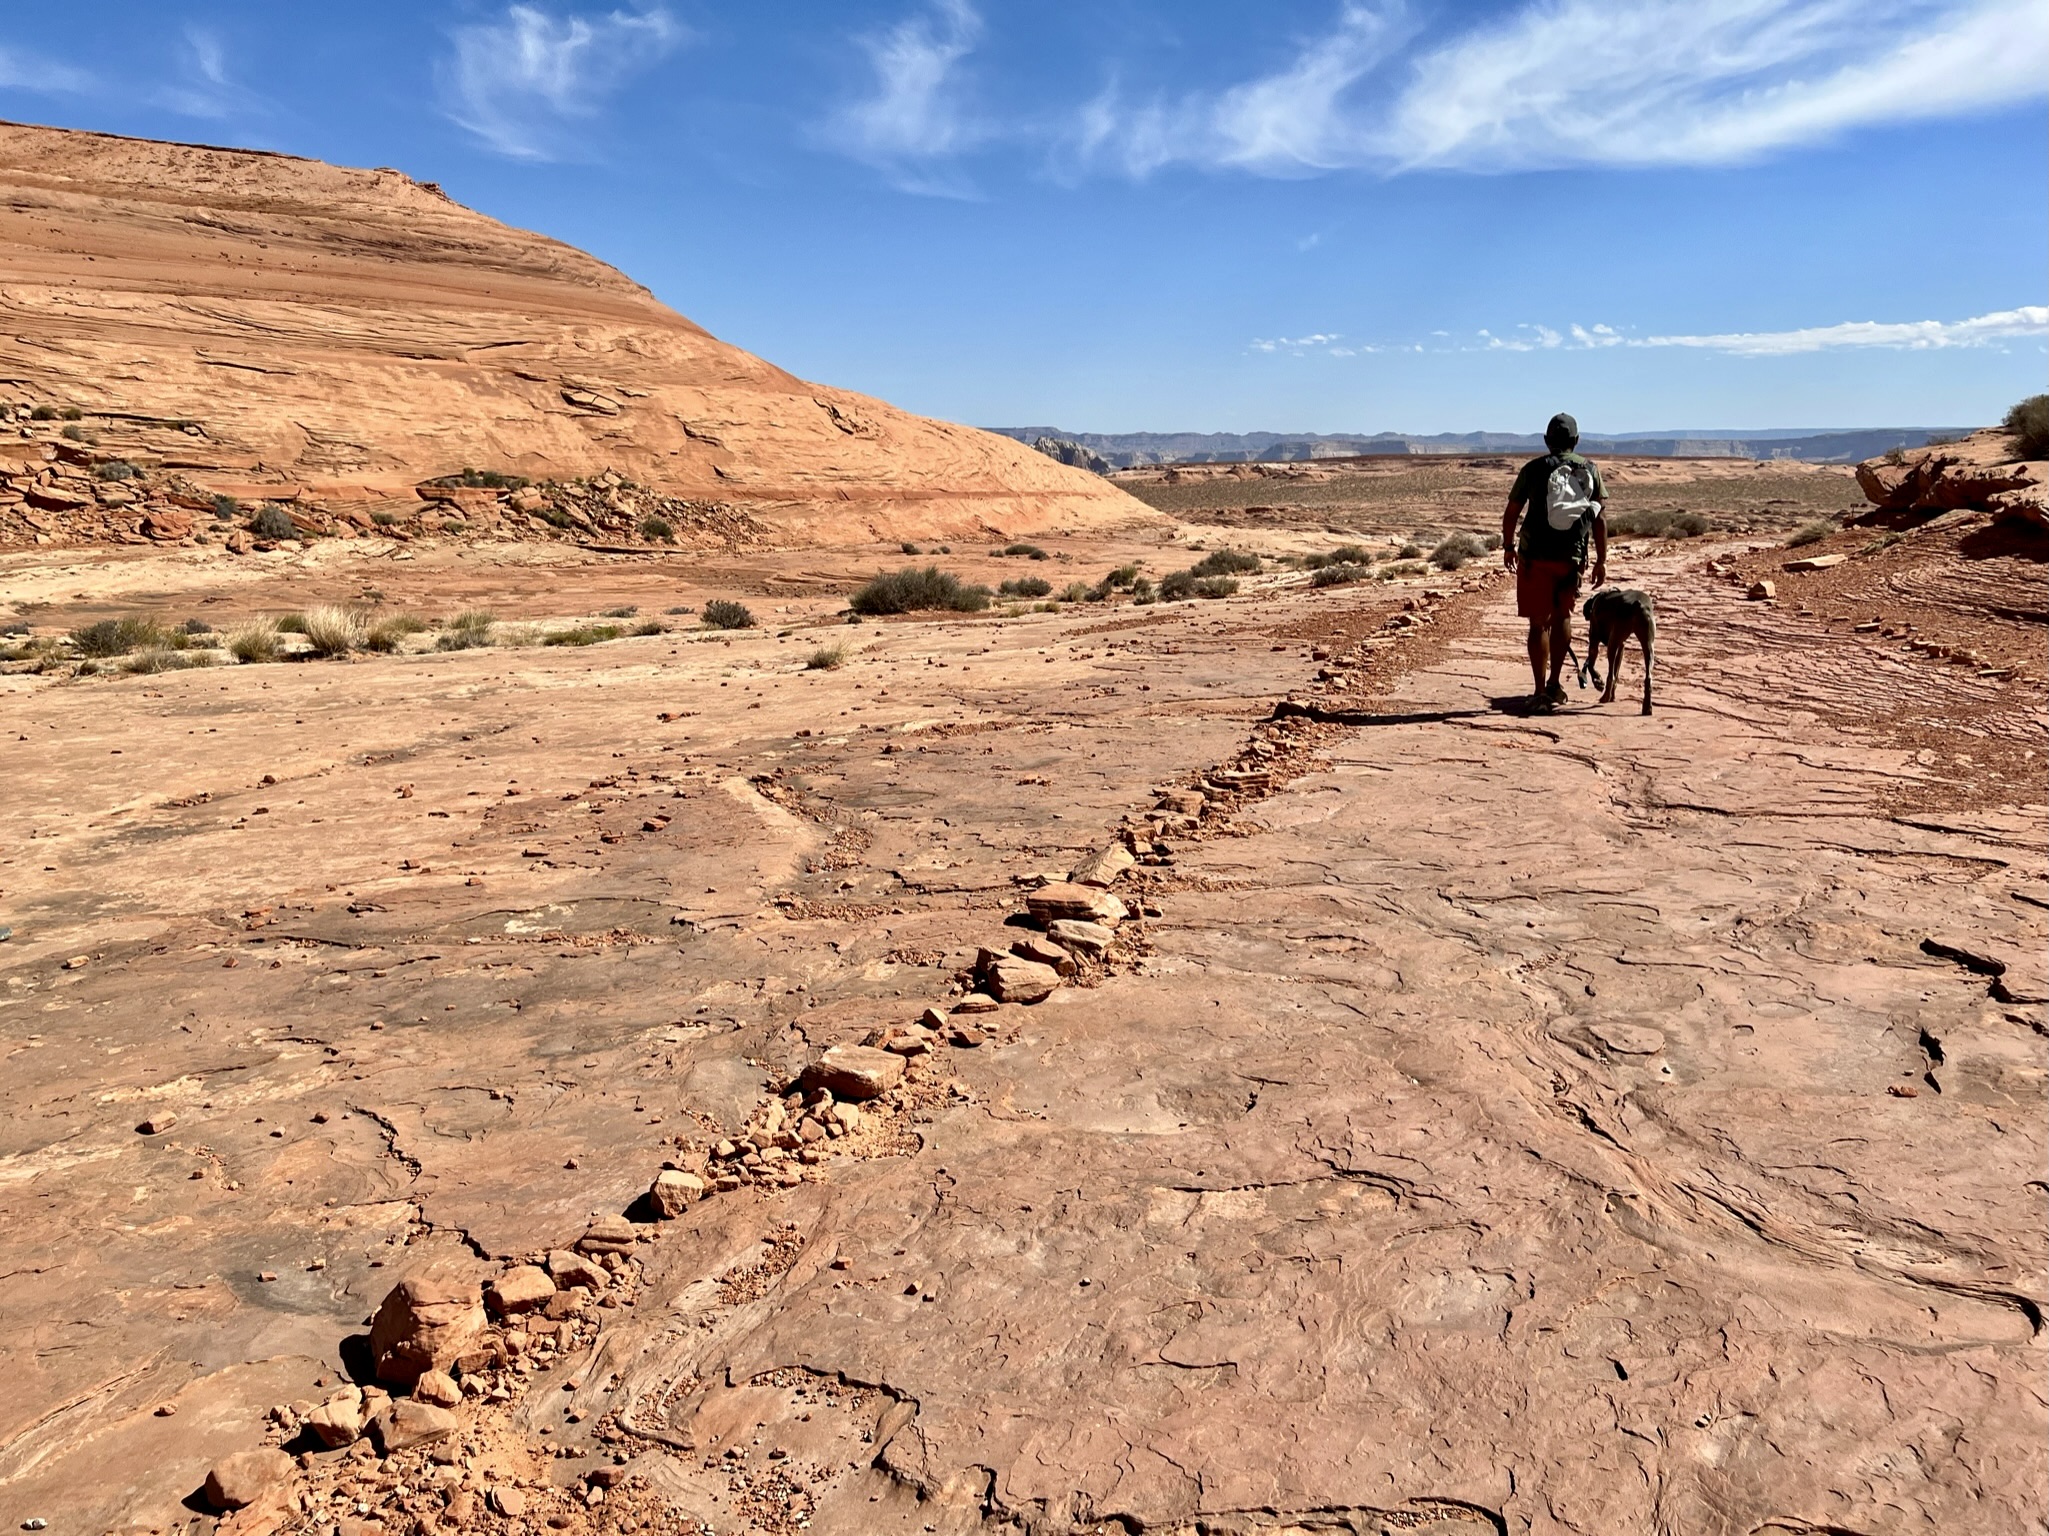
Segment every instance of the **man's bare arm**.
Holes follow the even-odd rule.
[[[1516,568],[1515,542],[1517,529],[1525,503],[1511,498],[1507,503],[1503,514],[1501,542],[1504,567],[1512,571]]]
[[[1608,537],[1604,510],[1597,510],[1593,519],[1592,531],[1595,550],[1595,563],[1593,583],[1597,589],[1606,583],[1606,565]]]

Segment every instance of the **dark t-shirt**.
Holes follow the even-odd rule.
[[[1577,566],[1585,565],[1593,517],[1584,515],[1563,531],[1552,527],[1548,517],[1549,489],[1552,474],[1562,463],[1581,467],[1591,484],[1593,501],[1606,503],[1606,490],[1597,467],[1576,452],[1544,455],[1525,464],[1517,475],[1509,500],[1523,504],[1524,510],[1517,543],[1519,556],[1526,560],[1562,561]]]

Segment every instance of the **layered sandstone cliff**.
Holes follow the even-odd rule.
[[[614,474],[670,496],[724,503],[794,541],[1032,531],[1146,516],[1123,492],[999,435],[918,417],[857,394],[808,383],[713,337],[616,270],[565,244],[497,223],[398,171],[349,169],[287,156],[0,124],[0,394],[10,404],[80,412],[84,431],[164,437],[141,445],[202,490],[335,506],[408,503],[420,483],[471,468],[558,482]]]

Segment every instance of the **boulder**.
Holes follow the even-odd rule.
[[[1106,888],[1114,884],[1119,877],[1134,866],[1136,861],[1131,852],[1121,843],[1113,843],[1089,855],[1074,867],[1069,876],[1069,882],[1076,885],[1100,888]]]
[[[706,1182],[696,1174],[676,1169],[665,1169],[657,1174],[648,1193],[649,1205],[659,1218],[672,1219],[682,1214],[690,1204],[703,1197],[707,1190]]]
[[[1013,942],[1010,952],[1020,958],[1051,967],[1063,977],[1075,974],[1078,968],[1070,951],[1047,937],[1032,936]]]
[[[445,1439],[459,1429],[460,1421],[454,1413],[445,1408],[415,1399],[402,1399],[394,1401],[370,1421],[369,1432],[381,1454],[388,1456],[395,1452]]]
[[[1762,579],[1752,583],[1746,593],[1746,599],[1754,601],[1763,601],[1776,599],[1776,587],[1774,582],[1768,579]]]
[[[1845,562],[1849,557],[1844,553],[1829,554],[1799,558],[1783,563],[1782,569],[1790,573],[1810,572],[1828,569]]]
[[[430,1270],[401,1281],[384,1299],[371,1324],[371,1352],[378,1379],[409,1387],[425,1371],[444,1368],[469,1347],[487,1323],[476,1282],[451,1271]]]
[[[1030,916],[1043,925],[1059,920],[1080,920],[1113,927],[1128,915],[1126,907],[1117,897],[1097,888],[1065,882],[1054,882],[1028,894],[1026,901]]]
[[[996,999],[982,992],[973,992],[954,1001],[950,1012],[955,1015],[970,1015],[994,1012],[999,1006]]]
[[[150,539],[164,542],[180,540],[191,536],[195,523],[189,512],[166,508],[153,508],[144,515],[140,530]]]
[[[608,1215],[593,1219],[575,1245],[577,1251],[587,1254],[598,1254],[610,1252],[623,1253],[632,1252],[639,1240],[639,1233],[632,1222],[622,1216]]]
[[[203,1493],[209,1504],[220,1510],[237,1510],[252,1504],[266,1492],[282,1483],[293,1474],[296,1464],[290,1455],[274,1447],[232,1454],[217,1464],[206,1475]]]
[[[452,1375],[442,1371],[436,1370],[423,1373],[414,1386],[413,1396],[415,1401],[445,1408],[453,1408],[462,1402],[462,1391]]]
[[[603,1267],[588,1257],[566,1250],[558,1250],[548,1254],[547,1267],[559,1289],[581,1288],[595,1291],[605,1289],[609,1283],[609,1275]]]
[[[327,1448],[339,1448],[353,1443],[361,1434],[364,1421],[364,1395],[356,1386],[347,1386],[336,1392],[305,1417],[305,1428]]]
[[[1048,924],[1048,937],[1054,942],[1074,952],[1092,959],[1102,957],[1115,938],[1111,929],[1093,922],[1061,919]]]
[[[536,1266],[521,1265],[507,1271],[490,1284],[486,1292],[486,1300],[492,1310],[502,1316],[522,1313],[542,1308],[557,1290],[553,1279],[543,1270]]]
[[[1001,954],[984,948],[978,958],[978,972],[986,992],[1000,1002],[1034,1003],[1042,1000],[1060,987],[1060,973],[1051,966],[1010,954]]]
[[[804,1069],[799,1086],[807,1092],[825,1088],[836,1099],[864,1100],[878,1097],[902,1080],[905,1068],[904,1058],[876,1048],[856,1045],[842,1045],[829,1048],[822,1056]]]
[[[1953,443],[1931,445],[1902,453],[1896,462],[1878,458],[1857,466],[1857,480],[1867,499],[1880,510],[1938,512],[1967,508],[1992,509],[1996,497],[2049,482],[2049,464],[2016,459],[2012,435],[1997,428],[1979,431]]]

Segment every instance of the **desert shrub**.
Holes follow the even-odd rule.
[[[1370,567],[1359,563],[1346,562],[1322,565],[1315,570],[1310,578],[1312,586],[1319,588],[1353,583],[1367,579],[1371,574]]]
[[[366,626],[362,613],[332,605],[322,605],[307,609],[301,615],[302,630],[314,654],[320,656],[344,655],[360,647],[364,643]]]
[[[1084,582],[1076,581],[1068,584],[1059,594],[1059,600],[1068,603],[1076,603],[1101,599],[1101,594]]]
[[[1424,552],[1421,546],[1414,542],[1409,542],[1402,545],[1397,552],[1395,558],[1400,561],[1413,561],[1420,560],[1423,556]]]
[[[61,408],[60,414],[65,421],[77,422],[83,419],[82,409],[73,405]]]
[[[21,621],[11,621],[4,623],[0,623],[0,638],[15,638],[26,637],[32,633],[32,628],[28,623]]]
[[[687,605],[680,605],[668,608],[664,611],[671,616],[684,616],[694,613],[695,609]]]
[[[264,663],[276,661],[281,651],[278,626],[274,621],[259,619],[247,622],[228,631],[224,639],[224,646],[237,661],[245,663]]]
[[[1113,590],[1130,590],[1140,578],[1139,567],[1134,564],[1126,564],[1113,569],[1104,576],[1101,583],[1105,588]]]
[[[1157,600],[1156,588],[1150,578],[1140,574],[1132,582],[1130,588],[1134,601],[1138,603],[1150,603]]]
[[[291,634],[305,634],[305,629],[303,615],[299,613],[288,613],[278,617],[273,624],[277,632]]]
[[[59,413],[55,407],[46,404],[34,406],[30,414],[31,420],[38,421],[47,421],[57,419]]]
[[[2007,412],[2002,422],[2002,428],[2012,436],[2015,453],[2022,460],[2035,460],[2049,458],[2049,394],[2035,394],[2017,403]]]
[[[952,573],[930,566],[880,574],[862,587],[848,601],[855,614],[873,616],[932,610],[972,612],[988,608],[991,593],[986,587],[964,583]]]
[[[552,504],[547,504],[538,509],[535,515],[555,528],[566,530],[574,528],[574,519],[564,510]]]
[[[628,604],[608,609],[603,611],[601,616],[607,618],[634,618],[638,613],[637,605]]]
[[[907,556],[918,556],[923,552],[915,542],[909,540],[905,540],[900,543],[900,552]]]
[[[396,514],[386,511],[378,511],[370,514],[374,525],[381,528],[387,528],[395,525],[399,520]]]
[[[650,515],[642,519],[638,529],[642,538],[649,542],[672,544],[676,541],[674,526],[667,520],[657,515]]]
[[[754,628],[757,619],[745,605],[735,601],[723,599],[714,599],[705,603],[700,619],[703,627],[720,630],[733,630]]]
[[[508,489],[523,488],[531,483],[526,477],[465,467],[459,474],[439,477],[430,484],[475,488]]]
[[[221,494],[213,497],[212,502],[213,515],[219,521],[230,521],[237,517],[241,510],[241,505],[237,499],[229,495]]]
[[[1482,543],[1485,550],[1489,552],[1499,551],[1502,546],[1502,537],[1497,533],[1490,533],[1483,538]]]
[[[847,658],[847,648],[843,643],[816,648],[807,659],[806,665],[808,670],[832,670],[841,667]]]
[[[381,653],[391,653],[400,650],[406,637],[422,632],[428,627],[424,621],[411,615],[392,615],[377,620],[368,627],[362,643],[365,649]]]
[[[620,626],[613,624],[587,624],[548,633],[542,638],[542,644],[549,646],[585,646],[618,639],[623,632]]]
[[[96,441],[81,427],[74,425],[67,425],[61,429],[60,435],[70,441],[81,443]]]
[[[646,637],[666,633],[668,627],[658,619],[646,618],[636,622],[629,627],[627,633],[634,637]]]
[[[188,636],[194,636],[208,634],[213,632],[213,627],[208,621],[198,618],[192,618],[185,621],[179,627],[180,632]]]
[[[165,642],[165,634],[154,620],[140,617],[127,617],[100,621],[71,632],[70,639],[76,654],[91,658],[105,658],[125,655],[141,647],[161,647]]]
[[[1903,446],[1896,444],[1886,450],[1882,457],[1884,462],[1890,465],[1897,466],[1905,464],[1905,450]]]
[[[1837,525],[1825,519],[1818,519],[1804,524],[1790,535],[1786,542],[1788,547],[1801,547],[1822,541],[1837,531]]]
[[[299,537],[298,530],[289,513],[282,507],[274,503],[268,503],[259,509],[248,525],[248,530],[257,538],[270,541],[280,541]]]
[[[1386,581],[1427,574],[1428,567],[1419,559],[1405,559],[1380,567],[1375,573],[1376,579]]]
[[[1191,568],[1196,578],[1244,574],[1257,574],[1262,568],[1262,561],[1257,555],[1247,552],[1225,549],[1207,555]]]
[[[1027,542],[1014,542],[1001,548],[998,553],[1004,556],[1015,557],[1023,557],[1038,561],[1049,558],[1048,554],[1043,548]]]
[[[142,472],[136,465],[124,460],[109,460],[96,465],[93,472],[97,478],[104,481],[116,482],[125,481],[139,477]]]
[[[216,659],[210,651],[189,652],[181,650],[152,647],[138,651],[123,664],[123,670],[133,674],[151,675],[165,672],[208,667],[216,665]]]
[[[1691,538],[1706,532],[1710,524],[1704,516],[1681,509],[1657,509],[1653,508],[1619,513],[1606,518],[1610,534],[1619,537]]]
[[[1051,583],[1038,577],[1026,577],[1002,582],[997,590],[1000,596],[1028,599],[1046,597],[1052,590]]]
[[[1312,571],[1339,565],[1371,565],[1373,557],[1369,551],[1357,544],[1344,544],[1336,547],[1324,554],[1312,554],[1305,557],[1302,563]]]
[[[1192,570],[1183,570],[1168,574],[1159,583],[1158,596],[1161,601],[1178,601],[1194,596],[1196,578]]]
[[[440,525],[440,531],[446,535],[456,535],[465,532],[468,524],[459,519],[450,518],[443,521]]]
[[[1898,531],[1890,531],[1880,535],[1859,551],[1860,555],[1873,555],[1902,542],[1905,536]]]
[[[1485,552],[1485,546],[1477,535],[1463,531],[1456,531],[1443,538],[1431,552],[1430,561],[1440,569],[1447,571],[1456,570]]]
[[[449,652],[485,647],[493,644],[495,617],[486,610],[470,610],[457,615],[436,641],[437,651]]]
[[[1240,589],[1240,583],[1233,577],[1220,575],[1194,577],[1191,590],[1195,596],[1207,599],[1216,599],[1235,595]]]

